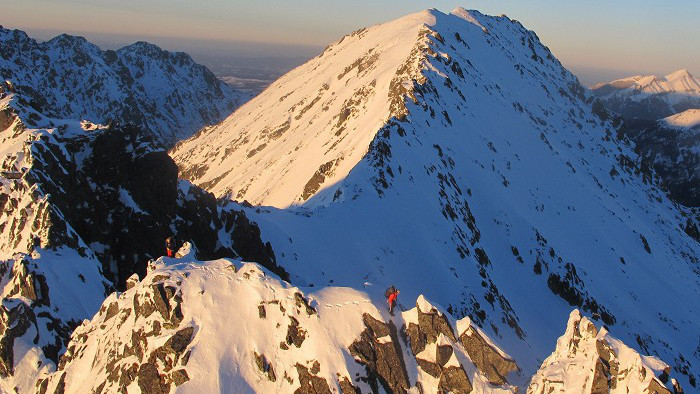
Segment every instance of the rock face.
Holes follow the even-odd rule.
[[[555,351],[543,363],[539,370],[532,379],[527,391],[528,394],[556,393],[646,393],[669,394],[672,393],[657,376],[662,376],[663,371],[668,371],[668,365],[655,357],[643,356],[610,335],[605,327],[599,329],[587,318],[582,316],[578,310],[574,310],[570,315],[565,334],[559,338]],[[667,373],[664,380],[668,381]]]
[[[684,206],[696,208],[700,207],[700,102],[697,109],[689,110],[649,124],[632,136],[636,146],[636,150],[650,162],[661,179],[663,184],[672,198]],[[688,118],[686,122],[684,118]]]
[[[428,10],[349,34],[312,60],[290,72],[221,123],[177,145],[171,152],[183,176],[221,197],[244,200],[261,205],[244,210],[260,227],[263,238],[273,243],[278,261],[296,285],[365,287],[365,283],[398,286],[410,300],[424,292],[459,318],[467,316],[491,337],[501,339],[526,376],[534,373],[551,350],[551,343],[561,334],[554,329],[574,307],[597,318],[626,342],[659,356],[686,373],[680,379],[688,385],[697,378],[700,359],[695,332],[700,323],[700,247],[691,215],[668,198],[649,161],[636,154],[625,135],[624,122],[610,112],[567,71],[531,30],[512,20],[457,8],[449,14]]]
[[[0,81],[11,81],[13,90],[23,95],[37,111],[54,118],[88,120],[94,123],[106,124],[112,121],[132,124],[150,132],[159,145],[170,147],[178,140],[190,136],[204,126],[214,124],[226,116],[245,101],[246,97],[219,80],[205,67],[196,63],[185,53],[172,53],[145,42],[138,42],[115,51],[111,50],[104,51],[80,37],[61,35],[45,42],[37,42],[21,30],[0,29]]]
[[[244,391],[324,394],[334,392],[352,393],[369,392],[405,393],[420,390],[425,393],[514,392],[514,386],[490,383],[458,342],[439,335],[437,356],[413,355],[405,330],[406,325],[416,324],[421,335],[431,331],[418,322],[415,308],[389,320],[368,294],[346,288],[327,287],[317,291],[303,290],[291,286],[260,266],[235,260],[195,261],[190,254],[176,259],[162,258],[155,261],[146,277],[124,292],[110,295],[92,320],[83,322],[75,331],[56,371],[42,375],[36,384],[38,393],[52,393],[61,388],[67,392],[164,392],[235,392]],[[303,331],[305,339],[297,344],[286,341],[290,319],[298,331]],[[440,371],[437,379],[424,372],[424,361],[435,364]],[[455,329],[450,317],[444,317],[450,331]],[[262,304],[266,315],[258,313]],[[435,349],[435,341],[427,344]]]
[[[368,314],[364,314],[363,319],[366,329],[362,332],[361,337],[350,346],[350,353],[366,367],[368,382],[373,392],[378,392],[378,380],[386,392],[404,393],[408,391],[410,385],[396,328],[393,322],[385,323],[374,318]]]
[[[415,308],[403,314],[408,322],[405,331],[412,351],[421,370],[426,374],[438,380],[439,392],[470,393],[474,386],[490,385],[507,387],[507,375],[518,369],[516,362],[501,350],[479,329],[473,325],[468,317],[453,323],[449,314],[435,306],[421,296],[417,301]],[[478,375],[467,374],[472,365],[479,371]],[[470,360],[470,364],[462,363],[465,357]],[[472,382],[468,376],[478,380]]]
[[[134,274],[145,276],[148,261],[163,255],[165,238],[174,233],[183,241],[193,242],[199,255],[209,258],[228,256],[254,259],[285,277],[285,272],[277,267],[271,245],[261,242],[259,228],[234,206],[220,207],[212,195],[177,178],[177,168],[169,157],[147,133],[130,126],[104,126],[46,117],[33,109],[24,96],[12,92],[6,82],[0,100],[6,127],[0,131],[2,161],[0,183],[0,283],[4,285],[0,319],[0,371],[2,390],[26,391],[38,375],[55,368],[73,330],[81,321],[94,315],[102,300],[115,288],[124,289],[127,279]],[[184,380],[184,375],[177,373],[177,379]]]

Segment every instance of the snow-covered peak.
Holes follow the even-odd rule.
[[[448,64],[456,78],[464,78],[466,74],[489,86],[470,86],[475,96],[500,84],[498,73],[505,63],[517,62],[517,66],[540,68],[533,75],[561,67],[546,49],[534,44],[538,38],[510,19],[485,16],[477,12],[458,9],[450,15],[431,9],[357,31],[329,46],[321,55],[287,74],[220,124],[203,130],[196,137],[177,145],[171,153],[185,177],[219,195],[258,204],[285,207],[304,203],[322,190],[338,186],[365,159],[369,159],[373,144],[392,120],[401,120],[407,117],[406,101],[415,102],[428,78],[448,79],[436,85],[453,81],[437,69],[439,63]],[[576,81],[567,71],[558,71],[555,78],[566,89]],[[494,35],[483,34],[488,23],[499,33]],[[445,44],[438,54],[434,47]],[[499,65],[489,59],[501,59]],[[515,73],[520,74],[525,70],[516,69]]]
[[[450,12],[450,14],[458,17],[481,28],[482,30],[487,31],[485,27],[478,21],[476,16],[483,15],[477,11],[473,10],[467,10],[462,7],[458,7]]]
[[[688,79],[690,80],[694,79],[694,76],[687,70],[689,69],[680,69],[678,70],[665,76],[664,79],[665,79],[669,81],[675,81],[684,79]]]
[[[638,128],[638,121],[655,121],[689,109],[700,108],[700,79],[696,78],[686,69],[682,69],[664,76],[648,75],[644,76],[640,75],[621,79],[607,83],[600,83],[591,87],[593,94],[600,98],[605,107],[613,112],[617,113],[630,122],[630,127]]]
[[[686,69],[681,69],[662,77],[654,75],[639,75],[620,79],[607,83],[600,83],[592,86],[592,90],[600,97],[611,95],[627,94],[631,96],[638,96],[635,100],[649,95],[665,93],[686,95],[694,97],[700,97],[700,81],[696,78]]]
[[[700,361],[687,347],[700,305],[698,278],[692,261],[700,254],[700,245],[685,231],[687,220],[658,187],[651,170],[622,138],[619,124],[604,110],[594,110],[587,92],[530,30],[507,18],[470,13],[489,33],[460,17],[433,12],[435,25],[403,19],[359,30],[329,47],[323,54],[287,74],[221,123],[178,145],[171,153],[185,176],[219,196],[270,206],[245,209],[271,243],[293,283],[365,288],[366,283],[393,284],[402,291],[399,300],[412,300],[423,294],[459,318],[467,316],[493,338],[500,337],[525,372],[535,372],[560,333],[554,328],[575,306],[599,317],[629,343],[642,343],[665,359]],[[657,292],[639,291],[659,276],[678,284]],[[682,305],[673,301],[679,297],[690,300]]]

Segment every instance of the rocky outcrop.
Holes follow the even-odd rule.
[[[135,382],[142,392],[155,393],[169,393],[172,388],[183,384],[190,379],[187,367],[190,356],[190,344],[196,336],[195,327],[183,322],[182,304],[183,300],[178,283],[182,278],[161,274],[149,277],[147,281],[132,288],[118,297],[114,294],[107,299],[93,320],[94,324],[89,325],[83,324],[74,332],[66,352],[61,356],[57,372],[45,379],[36,382],[41,391],[49,392],[67,379],[72,380],[80,377],[74,375],[68,367],[76,360],[91,352],[95,337],[99,337],[100,352],[94,367],[100,370],[92,383],[92,388],[102,392],[122,392]]]
[[[429,375],[439,380],[438,386],[442,392],[455,392],[466,393],[471,392],[473,385],[468,376],[463,365],[458,361],[457,352],[464,352],[479,371],[479,378],[491,384],[499,386],[507,385],[507,375],[517,369],[516,362],[495,346],[479,329],[472,325],[471,320],[467,317],[454,324],[449,321],[448,314],[430,303],[421,296],[418,300],[414,309],[407,313],[411,314],[405,331],[408,337],[411,349],[420,368]],[[458,336],[454,333],[462,330]]]
[[[655,357],[643,356],[610,335],[605,327],[598,329],[588,318],[582,316],[578,310],[574,310],[570,315],[565,334],[558,339],[556,349],[543,363],[539,370],[533,377],[527,390],[527,394],[561,393],[560,392],[589,394],[598,393],[647,393],[670,394],[671,392],[660,378],[668,382],[669,366]]]
[[[35,321],[24,334],[6,328],[1,337],[6,355],[3,359],[7,387],[14,388],[13,373],[19,367],[22,382],[30,382],[32,376],[56,364],[78,322],[93,316],[102,301],[115,287],[121,290],[127,287],[127,277],[145,277],[148,261],[164,254],[164,240],[174,232],[181,240],[195,242],[197,252],[206,258],[239,257],[258,261],[283,276],[287,274],[276,265],[271,245],[260,240],[260,230],[234,205],[220,206],[212,195],[177,178],[177,168],[169,157],[143,130],[130,126],[103,126],[66,120],[50,119],[35,111],[22,96],[6,95],[3,102],[5,111],[12,114],[10,126],[0,131],[3,157],[0,189],[0,254],[14,257],[0,262],[0,279],[4,285],[3,300],[8,312],[0,321],[9,328],[20,310]],[[11,354],[16,341],[22,352]],[[178,374],[181,382],[186,375]],[[162,302],[152,306],[162,308]]]
[[[518,369],[516,362],[498,349],[486,339],[486,336],[477,328],[470,323],[469,326],[460,334],[459,339],[460,342],[477,368],[484,373],[490,383],[501,385],[507,383],[507,377],[509,373]]]
[[[362,333],[360,339],[353,342],[349,349],[351,354],[366,368],[368,382],[373,392],[378,392],[378,382],[386,392],[397,393],[406,393],[410,387],[409,381],[396,327],[392,322],[385,323],[374,318],[368,314],[364,314],[362,318],[366,328]]]
[[[326,380],[320,377],[313,375],[311,371],[306,367],[298,363],[297,362],[296,368],[299,378],[300,387],[293,392],[296,394],[331,394],[331,391]],[[316,373],[318,373],[317,369]]]

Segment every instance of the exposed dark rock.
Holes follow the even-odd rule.
[[[116,302],[112,302],[108,307],[106,311],[106,313],[104,317],[104,321],[106,321],[110,319],[115,316],[118,312],[119,310],[118,306]]]
[[[302,200],[306,200],[319,190],[326,177],[332,174],[333,164],[334,166],[335,160],[322,164],[319,168],[309,180],[305,186],[303,192],[301,196]]]
[[[436,363],[442,367],[448,362],[454,351],[451,345],[438,345],[436,349]]]
[[[0,377],[7,377],[13,375],[14,371],[14,343],[15,339],[24,335],[31,326],[36,324],[36,317],[33,310],[26,304],[20,301],[16,301],[16,305],[9,308],[3,303],[0,307]]]
[[[275,382],[276,380],[276,376],[274,370],[272,366],[265,356],[254,351],[254,356],[256,365],[261,372],[266,375],[266,376],[270,381]]]
[[[344,394],[361,394],[361,392],[358,387],[354,386],[351,382],[347,377],[343,376],[343,377],[339,379],[339,385],[341,389],[341,393]]]
[[[475,365],[486,377],[490,383],[501,385],[507,383],[506,376],[512,371],[517,370],[517,366],[514,360],[504,357],[495,349],[474,329],[471,327],[461,334],[459,339],[470,358]]]
[[[171,338],[166,341],[165,346],[173,350],[173,352],[179,356],[186,348],[193,339],[194,327],[186,327],[176,332]]]
[[[294,394],[331,394],[330,387],[325,379],[314,375],[310,372],[308,368],[298,363],[295,365],[299,376],[300,387],[295,390]]]
[[[306,331],[301,328],[299,324],[298,320],[290,316],[290,323],[288,327],[286,338],[286,344],[291,346],[293,344],[298,348],[300,348],[306,337]]]
[[[316,314],[316,310],[312,307],[309,304],[307,299],[300,293],[298,292],[294,294],[295,305],[300,308],[304,307],[304,309],[308,316]]]
[[[604,394],[609,393],[611,384],[611,378],[608,366],[600,359],[595,363],[595,368],[593,376],[593,380],[591,384],[591,394]]]
[[[441,365],[419,358],[416,358],[417,363],[420,368],[427,373],[432,376],[436,378],[440,378],[442,370]]]
[[[59,380],[54,391],[54,394],[64,394],[65,390],[65,380],[66,374],[63,372],[60,376]]]
[[[449,322],[446,317],[434,308],[430,311],[424,313],[417,305],[418,325],[413,323],[409,323],[407,330],[411,348],[414,354],[418,354],[424,350],[427,344],[436,342],[439,334],[443,334],[448,338],[456,342],[455,335]]]
[[[472,390],[472,386],[463,368],[454,366],[450,366],[442,370],[438,386],[438,390],[445,393],[464,394],[470,393]]]
[[[171,373],[171,377],[176,387],[181,385],[186,382],[189,381],[189,377],[187,371],[183,369],[178,369],[180,370],[176,370]]]
[[[384,390],[390,393],[404,393],[408,391],[410,385],[396,328],[392,322],[386,323],[380,321],[365,313],[362,318],[366,328],[362,333],[361,337],[353,342],[349,348],[351,354],[365,367],[370,385],[375,393],[378,389],[377,382],[381,383]],[[390,336],[391,341],[381,342],[377,339]]]
[[[139,387],[143,393],[156,394],[164,394],[169,393],[170,387],[160,375],[156,365],[149,363],[143,363],[138,370],[138,383]]]

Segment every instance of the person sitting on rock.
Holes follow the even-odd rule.
[[[174,236],[171,236],[166,239],[166,251],[167,257],[175,257],[177,247],[176,246],[176,242]]]
[[[399,292],[393,285],[386,290],[385,295],[387,297],[387,301],[389,305],[389,312],[393,317],[394,313],[394,309],[396,305]]]

